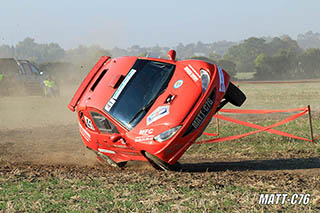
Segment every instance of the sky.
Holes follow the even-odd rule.
[[[116,47],[126,48],[133,45],[148,47],[157,45],[171,47],[181,43],[186,44],[200,41],[206,43],[224,40],[231,41],[239,41],[254,36],[258,37],[267,36],[280,36],[286,34],[296,40],[297,34],[302,34],[310,30],[314,32],[320,32],[320,0],[262,0],[258,1],[250,0],[210,0],[179,0],[163,0],[159,1],[145,0],[126,1],[122,0],[115,1],[105,0],[80,0],[76,1],[66,0],[56,0],[52,1],[40,0],[1,0],[0,13],[0,45],[5,44],[13,45],[27,37],[34,38],[36,43],[46,43],[55,42],[65,49],[75,48],[81,45],[98,45],[104,48],[111,48]]]

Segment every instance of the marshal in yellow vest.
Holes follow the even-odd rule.
[[[55,82],[51,80],[44,80],[44,85],[49,88],[53,88],[55,86]]]

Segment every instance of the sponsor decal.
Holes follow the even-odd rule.
[[[115,152],[111,150],[104,149],[98,148],[98,151],[104,153],[115,154]]]
[[[91,135],[84,129],[80,123],[78,123],[79,125],[80,134],[89,142],[91,139]]]
[[[91,119],[87,118],[89,117],[84,116],[85,122],[86,122],[86,126],[92,130],[95,130],[92,122]]]
[[[139,135],[142,135],[140,136],[139,136],[135,138],[135,142],[140,142],[152,141],[154,137],[153,132],[154,131],[151,127],[151,129],[143,129],[139,131]],[[153,142],[149,142],[151,143]]]
[[[175,82],[174,87],[176,89],[177,89],[182,86],[183,82],[183,80],[179,80]]]
[[[110,111],[112,107],[116,102],[116,101],[126,85],[135,73],[136,71],[135,69],[131,69],[125,78],[121,83],[120,85],[113,95],[109,100],[107,104],[105,105],[104,109],[108,112]]]
[[[191,65],[189,65],[184,68],[184,69],[187,74],[188,74],[191,79],[193,79],[196,83],[201,77]]]
[[[199,73],[190,65],[188,65],[195,75],[200,79],[201,77]]]
[[[151,124],[152,123],[169,114],[169,106],[160,106],[150,114],[147,118],[147,125]]]
[[[152,128],[150,129],[144,129],[139,131],[139,135],[149,135],[153,134],[153,129]]]
[[[154,136],[155,135],[142,135],[144,136],[139,136],[135,138],[135,142],[147,142],[151,144],[153,140]]]
[[[220,81],[219,86],[219,91],[221,92],[225,92],[225,86],[224,75],[221,67],[217,66],[219,75],[219,83]]]

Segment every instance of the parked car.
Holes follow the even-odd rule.
[[[0,94],[5,96],[10,95],[44,95],[44,91],[43,82],[45,79],[45,74],[39,70],[37,65],[27,60],[17,60],[13,58],[0,58],[0,73],[2,77],[0,81]]]
[[[229,102],[240,107],[247,97],[235,86],[230,81],[229,75],[222,68],[217,65],[198,60],[175,60],[176,51],[172,50],[168,52],[169,60],[143,57],[123,57],[112,59],[108,57],[102,57],[88,74],[79,87],[68,106],[70,110],[77,111],[78,123],[81,136],[86,147],[95,152],[98,159],[106,162],[114,166],[123,167],[129,160],[148,161],[157,169],[168,170],[176,170],[179,165],[177,161],[202,133],[216,112]]]

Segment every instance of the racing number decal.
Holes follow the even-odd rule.
[[[86,124],[86,126],[92,130],[95,130],[93,125],[92,122],[88,117],[84,116]]]

